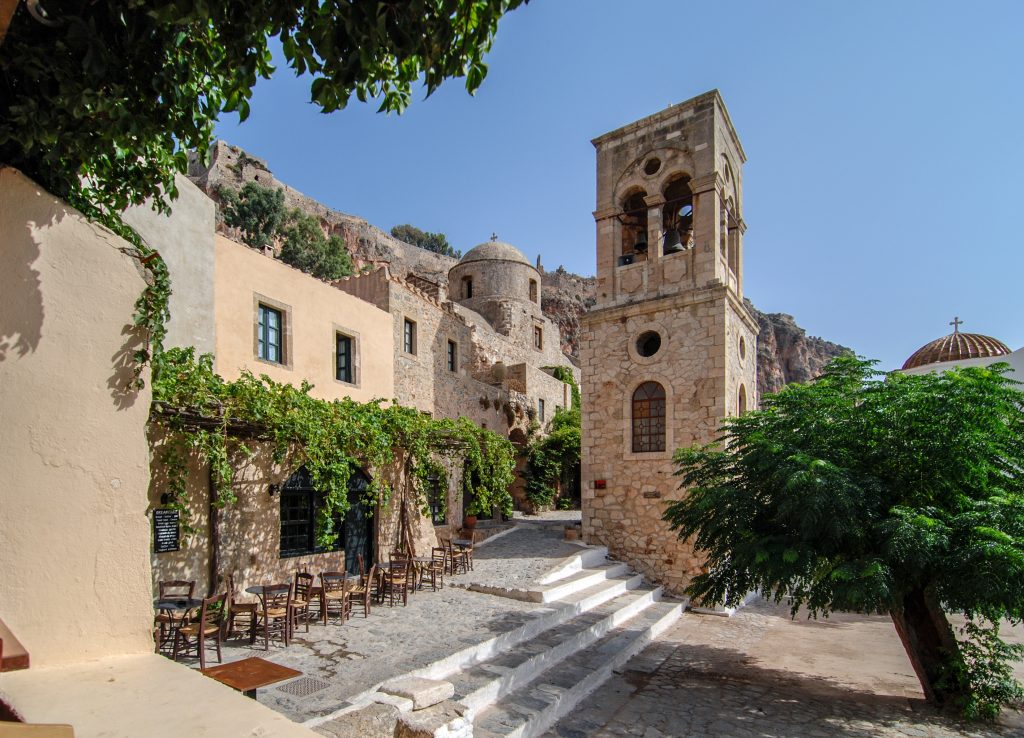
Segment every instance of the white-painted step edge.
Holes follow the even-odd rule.
[[[556,584],[541,589],[542,602],[546,603],[562,599],[582,590],[598,584],[602,579],[610,579],[626,573],[631,570],[627,563],[611,562],[609,566],[595,570],[588,576],[565,579],[563,584]]]
[[[491,682],[469,694],[461,697],[459,701],[472,711],[479,711],[519,688],[533,681],[540,675],[570,656],[584,649],[615,628],[649,607],[660,599],[663,589],[659,587],[648,592],[610,613],[605,618],[574,634],[554,647],[533,656],[514,668],[500,673],[496,671]]]
[[[681,604],[672,608],[661,618],[647,628],[625,648],[567,691],[551,685],[544,691],[557,696],[553,703],[543,710],[528,717],[527,721],[506,734],[502,734],[502,738],[534,738],[550,729],[557,721],[566,715],[578,704],[612,676],[613,672],[621,667],[631,658],[640,652],[658,636],[678,620],[682,612]],[[476,715],[471,711],[465,716],[475,720]],[[482,738],[487,734],[480,734]]]
[[[551,585],[543,585],[534,589],[483,584],[478,582],[452,582],[452,586],[463,588],[471,591],[523,601],[538,603],[548,603],[569,597],[575,593],[599,584],[603,580],[614,578],[629,571],[629,566],[624,563],[603,561],[600,568],[582,570]]]
[[[642,578],[639,574],[626,580],[608,581],[608,586],[595,593],[576,602],[554,602],[550,608],[541,608],[549,612],[519,627],[462,650],[426,666],[388,679],[374,685],[348,700],[348,705],[330,713],[305,720],[302,724],[308,727],[314,727],[378,701],[379,689],[385,681],[406,676],[441,679],[468,666],[484,662],[495,655],[510,649],[522,641],[533,638],[545,631],[590,610],[630,589],[640,586]]]
[[[745,595],[737,607],[723,607],[719,606],[712,608],[697,606],[691,607],[690,611],[694,613],[708,615],[723,617],[731,617],[739,610],[743,608],[760,595],[757,591],[751,591]]]
[[[539,584],[545,585],[570,576],[584,569],[600,566],[606,562],[608,554],[607,547],[603,546],[589,546],[579,552],[563,559],[552,567],[538,580]]]

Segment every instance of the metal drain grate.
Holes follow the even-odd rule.
[[[299,697],[307,697],[330,686],[330,683],[313,677],[302,677],[276,688],[280,691]]]

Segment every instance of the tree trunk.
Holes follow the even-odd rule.
[[[933,594],[924,588],[917,588],[907,592],[902,601],[902,608],[891,610],[890,614],[928,702],[938,706],[944,705],[962,692],[959,685],[950,683],[940,687],[937,683],[949,656],[958,650],[956,639],[945,615]]]
[[[214,596],[218,589],[219,583],[220,543],[218,519],[218,509],[216,505],[216,496],[212,466],[208,470],[209,523],[210,529],[210,549],[209,572],[208,597]]]

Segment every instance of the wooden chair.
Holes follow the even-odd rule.
[[[292,595],[293,589],[291,583],[264,586],[262,600],[262,624],[264,643],[264,651],[269,650],[269,642],[272,636],[281,638],[286,648],[290,642],[292,617],[291,613]]]
[[[426,565],[423,571],[424,576],[429,574],[433,591],[437,591],[438,587],[438,579],[440,579],[441,590],[444,586],[444,575],[448,567],[448,551],[443,547],[433,547],[431,550],[431,559],[430,563]]]
[[[475,544],[476,532],[470,532],[469,536],[470,544],[462,549],[462,552],[466,559],[466,566],[469,571],[473,571],[473,555]]]
[[[347,571],[336,572],[321,572],[320,576],[323,592],[323,598],[321,617],[323,624],[327,624],[332,609],[337,611],[341,618],[342,625],[351,614],[351,604]]]
[[[155,628],[158,632],[157,637],[157,651],[161,650],[168,642],[173,642],[174,632],[187,618],[167,611],[159,611],[155,617],[154,622]],[[159,599],[192,599],[195,587],[195,581],[177,580],[165,580],[158,583]]]
[[[294,594],[290,607],[293,620],[292,633],[297,628],[299,616],[303,616],[305,624],[305,632],[309,633],[310,605],[315,579],[311,574],[303,572],[295,573]]]
[[[248,628],[251,644],[255,642],[258,619],[259,604],[255,602],[240,602],[236,600],[237,592],[232,573],[227,578],[228,611],[227,622],[227,638],[231,638],[235,630],[235,619],[239,616],[248,616]]]
[[[364,613],[364,617],[368,617],[371,609],[371,598],[374,592],[374,586],[377,574],[377,567],[375,565],[371,567],[369,574],[360,576],[358,582],[352,586],[349,591],[349,606],[351,615],[351,608],[357,603],[362,606]]]
[[[392,556],[389,568],[383,570],[381,581],[381,590],[380,594],[382,602],[385,597],[389,599],[389,606],[394,606],[396,595],[401,596],[404,607],[408,604],[408,600],[411,572],[410,562],[408,558]]]
[[[173,657],[176,661],[181,652],[187,653],[192,647],[196,647],[201,669],[205,669],[205,659],[206,641],[212,637],[216,648],[218,663],[222,662],[221,647],[227,593],[203,599],[198,620],[196,622],[181,626],[175,633],[173,652]]]
[[[445,547],[447,550],[449,562],[449,573],[453,575],[460,573],[465,573],[469,571],[468,562],[468,558],[464,550],[455,547],[450,539],[445,540]]]

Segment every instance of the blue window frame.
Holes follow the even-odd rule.
[[[258,329],[257,352],[258,358],[275,363],[284,363],[284,356],[282,338],[283,317],[282,312],[262,304],[258,305]]]

